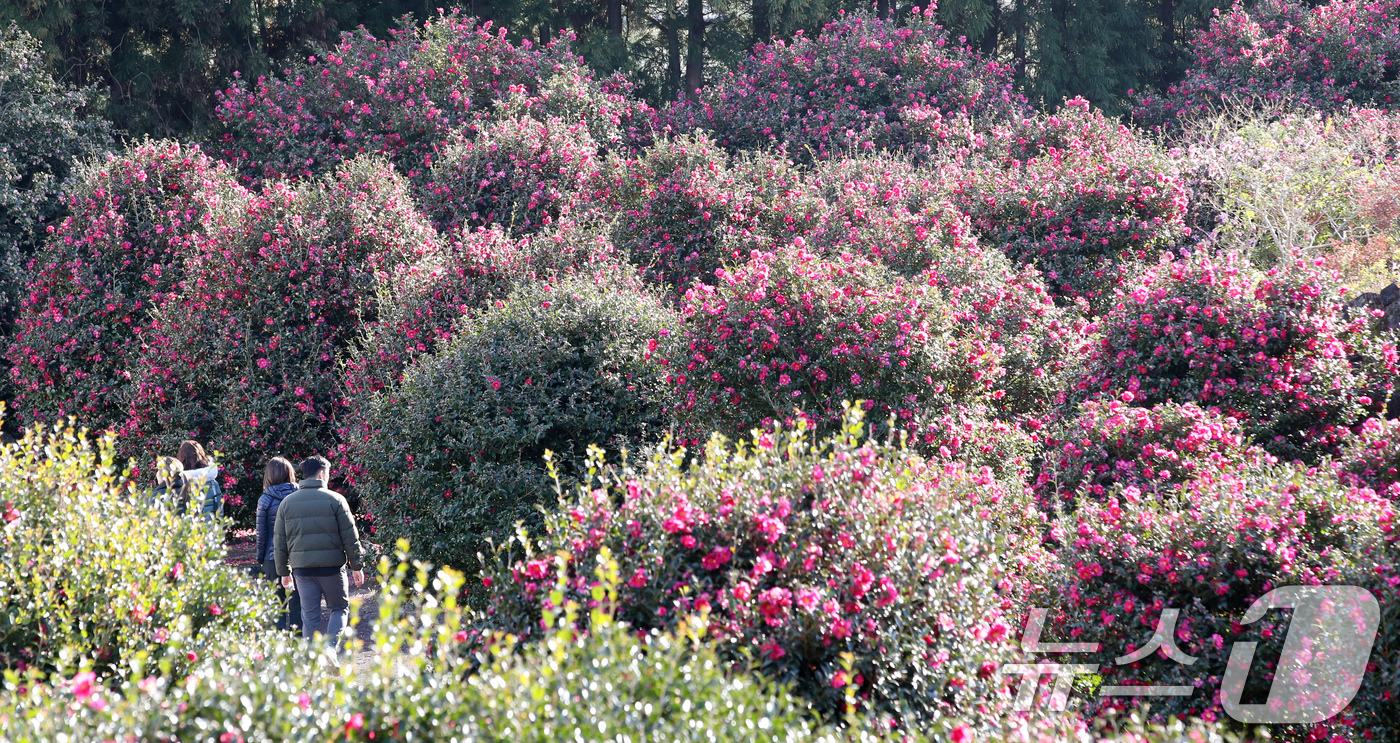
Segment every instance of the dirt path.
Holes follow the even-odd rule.
[[[366,647],[356,655],[355,664],[357,673],[366,668],[372,659],[374,650],[368,645],[373,641],[374,623],[378,616],[378,600],[380,588],[373,571],[366,571],[366,584],[359,587],[351,586],[350,598],[361,602],[359,613],[359,621],[356,627],[357,637],[365,643]],[[235,531],[227,543],[226,562],[242,571],[249,571],[255,561],[256,542],[254,529],[243,529]],[[366,559],[366,564],[374,564],[376,559]]]

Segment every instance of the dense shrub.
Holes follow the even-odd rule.
[[[1060,636],[1102,643],[1101,654],[1075,657],[1074,662],[1103,663],[1103,683],[1187,684],[1198,687],[1190,697],[1154,697],[1153,712],[1221,718],[1218,690],[1225,664],[1235,642],[1260,642],[1253,663],[1265,666],[1278,658],[1287,620],[1275,612],[1248,626],[1239,623],[1253,600],[1280,585],[1350,584],[1369,588],[1382,604],[1386,622],[1395,618],[1400,576],[1396,571],[1392,504],[1370,490],[1344,487],[1324,474],[1294,465],[1230,472],[1185,486],[1178,499],[1162,505],[1131,486],[1117,490],[1105,503],[1085,503],[1052,532],[1061,542],[1067,582],[1059,592],[1066,604]],[[1395,633],[1384,624],[1366,680],[1350,708],[1316,732],[1342,733],[1347,739],[1388,739],[1394,735],[1394,678]],[[1113,661],[1150,639],[1163,608],[1181,609],[1175,637],[1179,649],[1199,660],[1187,667],[1156,654],[1122,667]],[[1272,726],[1276,738],[1317,740],[1307,726],[1291,735],[1288,726]],[[1268,689],[1266,671],[1253,674]]]
[[[798,193],[801,174],[787,161],[764,155],[749,155],[732,162],[713,141],[701,135],[662,140],[628,165],[616,190],[619,213],[612,236],[619,249],[627,253],[652,279],[682,292],[696,282],[714,283],[714,271],[725,264],[744,260],[750,250],[768,243],[772,238],[798,232],[810,214],[800,206],[804,201]]]
[[[354,655],[318,651],[284,635],[249,636],[217,657],[202,658],[185,678],[171,682],[134,673],[115,690],[88,683],[83,675],[21,678],[0,695],[0,736],[17,743],[57,740],[151,740],[542,741],[572,738],[610,741],[620,731],[647,731],[648,739],[682,741],[839,741],[838,732],[820,728],[786,692],[747,674],[731,674],[706,645],[695,642],[705,632],[700,618],[673,633],[638,637],[600,612],[586,637],[565,627],[550,632],[541,644],[513,650],[513,643],[502,637],[478,657],[464,652],[470,634],[456,595],[464,583],[461,575],[420,566],[415,574],[404,562],[392,571],[385,559],[380,566],[382,586],[371,661],[357,666]]]
[[[126,412],[126,395],[150,337],[165,331],[154,312],[180,291],[189,260],[200,253],[209,234],[229,215],[237,215],[248,198],[226,167],[193,148],[169,142],[145,142],[121,154],[79,170],[74,179],[71,215],[56,227],[33,262],[21,302],[15,335],[7,350],[19,419],[25,425],[77,414],[85,425],[97,430],[119,426]],[[210,209],[216,203],[221,207],[217,215]]]
[[[957,205],[967,213],[983,241],[1002,247],[1013,261],[1037,265],[1053,290],[1071,296],[1083,296],[1096,306],[1112,297],[1113,289],[1123,283],[1135,262],[1149,261],[1184,235],[1187,193],[1173,166],[1150,141],[1096,111],[1090,112],[1088,102],[1076,98],[1055,115],[1042,115],[995,128],[968,163],[954,190]]]
[[[1183,483],[1259,460],[1261,453],[1246,446],[1239,422],[1214,410],[1206,411],[1193,404],[1162,403],[1151,408],[1135,407],[1117,400],[1087,402],[1076,417],[1041,438],[1046,450],[1035,484],[1037,492],[1045,499],[1101,499],[1113,491],[1115,485],[1132,486],[1147,495],[1170,493]]]
[[[1397,439],[1397,429],[1400,423],[1380,417],[1369,418],[1358,427],[1355,437],[1349,441],[1336,463],[1341,481],[1351,485],[1370,488],[1394,500],[1400,500],[1400,443]]]
[[[270,591],[249,582],[224,563],[223,529],[213,523],[174,513],[163,504],[152,503],[117,473],[111,438],[94,441],[70,428],[35,426],[18,442],[0,446],[0,508],[0,612],[6,619],[0,631],[0,666],[9,671],[70,672],[83,659],[95,672],[124,674],[142,663],[148,673],[172,673],[221,648],[234,638],[252,636],[270,621],[273,601]]]
[[[572,124],[552,118],[542,122],[527,118],[507,118],[484,126],[474,139],[459,138],[446,145],[431,172],[426,207],[440,226],[473,228],[496,224],[515,234],[531,234],[569,215],[574,209],[596,205],[601,208],[607,196],[597,146],[582,122]]]
[[[1006,700],[998,665],[1016,658],[1015,629],[1048,558],[1040,551],[1036,512],[1018,486],[1003,487],[986,468],[975,473],[958,464],[933,464],[902,448],[864,438],[859,415],[847,417],[839,437],[816,444],[804,425],[733,446],[718,436],[686,468],[684,451],[659,452],[639,471],[599,467],[546,522],[547,530],[502,552],[485,581],[492,592],[488,615],[492,624],[524,636],[537,635],[541,608],[567,600],[589,600],[594,556],[605,550],[619,560],[618,616],[639,628],[670,627],[692,612],[710,613],[712,634],[726,658],[751,656],[763,672],[790,683],[824,715],[841,714],[851,685],[863,709],[930,720],[949,715],[973,718],[992,713]]]
[[[738,69],[710,85],[697,96],[681,100],[663,112],[661,120],[680,133],[698,128],[711,133],[718,144],[732,151],[762,148],[772,143],[783,144],[790,155],[801,160],[822,159],[873,148],[897,150],[914,139],[905,120],[905,110],[967,113],[985,122],[1018,115],[1026,109],[1025,99],[1012,90],[1011,69],[986,61],[952,41],[937,21],[932,3],[922,13],[917,9],[901,22],[880,19],[870,11],[841,15],[812,39],[799,33],[789,42],[760,43]]]
[[[1394,235],[1395,187],[1387,162],[1389,153],[1372,143],[1361,111],[1339,116],[1289,115],[1270,122],[1222,116],[1194,125],[1186,134],[1187,147],[1178,161],[1205,177],[1196,191],[1194,208],[1210,210],[1222,223],[1219,238],[1248,253],[1257,265],[1265,267],[1325,253],[1345,244],[1365,244],[1377,238]]]
[[[1301,262],[1264,272],[1253,269],[1232,253],[1217,257],[1202,252],[1187,259],[1161,263],[1142,275],[1099,323],[1103,336],[1071,394],[1072,399],[1119,398],[1143,408],[1165,402],[1194,403],[1240,419],[1246,439],[1283,458],[1312,458],[1328,449],[1329,428],[1352,426],[1382,408],[1396,375],[1397,352],[1393,343],[1369,331],[1369,317],[1343,318],[1339,287],[1326,272]]]
[[[710,430],[741,437],[753,427],[782,421],[800,409],[825,426],[840,421],[842,400],[865,399],[873,421],[882,422],[892,414],[902,421],[946,412],[952,404],[991,399],[1000,374],[1001,347],[989,339],[985,330],[956,323],[952,305],[928,283],[903,280],[882,266],[857,255],[841,260],[825,260],[798,247],[775,253],[755,253],[746,264],[717,272],[718,286],[696,285],[685,296],[683,344],[666,362],[670,379],[680,391],[680,417],[687,425],[687,435],[702,436]]]
[[[901,275],[931,283],[952,306],[960,308],[952,317],[969,332],[984,331],[1003,348],[1006,373],[999,382],[1006,393],[995,405],[1002,415],[1043,414],[1072,376],[1087,332],[1075,309],[1057,307],[1034,268],[1014,268],[1002,251],[990,244],[979,244],[965,217],[950,204],[951,185],[930,170],[916,168],[901,160],[881,156],[840,159],[819,164],[807,181],[822,200],[803,235],[805,247],[835,260],[848,253],[879,261]]]
[[[1184,80],[1170,87],[1165,94],[1142,94],[1133,117],[1150,125],[1168,125],[1230,105],[1263,106],[1280,102],[1306,109],[1335,110],[1350,103],[1388,108],[1400,100],[1395,80],[1400,70],[1400,5],[1392,0],[1333,0],[1320,6],[1289,0],[1265,0],[1246,8],[1241,4],[1212,18],[1208,28],[1197,32],[1189,47],[1194,58]]]
[[[508,101],[515,109],[528,110],[532,93],[543,90],[538,109],[546,116],[569,115],[569,125],[586,120],[596,140],[613,142],[645,125],[633,120],[645,108],[629,102],[612,87],[601,88],[569,50],[567,38],[537,49],[526,40],[517,45],[506,38],[506,29],[452,12],[431,17],[421,28],[394,30],[388,40],[376,39],[363,29],[343,35],[338,46],[296,62],[279,78],[260,78],[254,83],[241,80],[222,94],[218,114],[225,128],[221,143],[226,158],[238,163],[245,174],[255,179],[320,175],[334,169],[338,163],[364,153],[388,156],[402,175],[420,183],[451,136],[498,114]]]
[[[292,188],[278,183],[254,199],[242,213],[212,234],[203,251],[187,261],[184,289],[155,314],[160,330],[147,335],[124,428],[123,448],[133,454],[173,450],[180,439],[193,434],[224,454],[226,496],[232,505],[252,506],[261,490],[260,477],[266,460],[277,454],[299,457],[335,451],[337,422],[347,412],[339,356],[347,350],[362,324],[374,321],[381,276],[438,251],[436,236],[415,211],[404,182],[386,162],[365,158],[346,163],[332,175]]]
[[[553,502],[553,489],[543,461],[548,450],[566,482],[582,475],[585,450],[591,445],[636,452],[666,432],[670,388],[647,360],[657,340],[675,329],[674,313],[649,295],[611,276],[574,278],[522,288],[495,309],[463,321],[435,355],[421,358],[397,387],[388,388],[366,401],[364,439],[352,439],[352,459],[363,468],[356,481],[381,539],[410,538],[419,552],[448,564],[473,569],[487,539],[504,540],[516,521],[538,522],[538,507]]]
[[[43,242],[45,225],[57,222],[64,210],[62,195],[65,182],[75,165],[94,158],[111,145],[110,127],[104,120],[81,114],[94,103],[95,91],[78,89],[57,82],[44,67],[40,43],[16,26],[0,27],[0,143],[0,224],[0,288],[7,306],[13,303],[21,282],[18,272]],[[11,310],[7,307],[5,313],[7,320]]]

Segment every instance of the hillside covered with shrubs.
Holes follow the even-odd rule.
[[[47,77],[27,35],[5,31],[0,88],[0,270],[7,428],[19,438],[0,446],[0,736],[8,740],[345,740],[1238,741],[1394,740],[1400,733],[1400,391],[1400,111],[1393,112],[1400,14],[1390,2],[1264,0],[1217,13],[1196,33],[1184,77],[1110,113],[1081,98],[1036,100],[1014,70],[943,27],[934,8],[843,13],[819,32],[763,45],[697,93],[655,106],[622,77],[597,75],[564,37],[537,45],[454,10],[381,38],[362,28],[274,73],[226,79],[209,132],[193,139],[126,138],[83,108],[90,93]],[[225,535],[251,525],[267,460],[324,455],[381,562],[375,639],[354,656],[308,646],[272,629],[271,589],[222,563]],[[1281,666],[1288,614],[1244,621],[1251,605],[1278,587],[1356,585],[1375,599],[1380,627],[1356,693],[1337,715],[1259,727],[1237,721],[1225,670],[1236,648],[1256,649],[1246,696],[1261,703]],[[207,443],[222,465],[227,519],[197,522],[151,503],[152,463],[190,437]],[[1029,623],[1044,622],[1044,642],[1090,644],[1070,660],[1022,643]],[[1015,670],[1041,661],[1083,664],[1069,684]],[[1178,617],[1165,651],[1133,658],[1167,615]],[[1099,694],[1105,689],[1170,684],[1190,692],[1158,697]]]

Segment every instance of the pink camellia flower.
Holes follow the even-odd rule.
[[[758,598],[760,612],[769,626],[776,626],[781,625],[788,609],[792,603],[792,596],[790,590],[780,587],[773,587],[759,594]]]
[[[847,685],[848,681],[848,677],[846,671],[842,670],[838,670],[833,676],[831,682],[831,687],[839,689]]]
[[[796,603],[798,607],[805,611],[813,611],[819,605],[821,596],[818,591],[808,588],[798,589],[796,596]]]
[[[548,565],[546,561],[542,560],[533,560],[526,564],[525,572],[527,577],[534,580],[539,580],[545,578],[548,573]]]
[[[158,628],[154,631],[153,636],[154,641],[158,643],[164,643],[168,641],[169,637],[169,632],[167,628],[161,627],[163,628]]]
[[[81,700],[85,700],[92,696],[96,690],[96,678],[93,672],[84,671],[77,674],[73,677],[70,689],[74,696]]]
[[[702,559],[702,567],[706,570],[716,570],[731,560],[732,556],[732,551],[727,547],[717,546]]]
[[[628,581],[628,585],[634,588],[639,588],[645,586],[647,582],[647,574],[645,570],[637,569]]]
[[[298,695],[297,703],[299,707],[304,711],[310,709],[311,701],[310,697],[307,693],[303,692]]]
[[[757,516],[757,530],[769,544],[775,543],[786,530],[785,526],[782,520],[771,515],[765,514]]]
[[[223,614],[222,608],[216,604],[209,604],[208,609],[209,613],[214,616],[219,616]]]
[[[837,639],[844,639],[850,636],[852,632],[853,626],[851,621],[843,619],[838,619],[832,622],[830,629],[830,634]]]
[[[748,601],[751,597],[752,593],[752,588],[748,582],[740,582],[734,587],[733,592],[734,597],[739,601],[744,602]]]
[[[973,743],[975,740],[975,736],[970,727],[966,725],[960,725],[952,730],[949,738],[952,743]]]
[[[362,713],[354,713],[345,724],[345,727],[347,734],[353,730],[361,730],[364,726],[364,719]]]

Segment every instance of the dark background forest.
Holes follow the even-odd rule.
[[[8,0],[0,5],[0,27],[14,22],[41,41],[49,69],[61,82],[98,89],[100,113],[128,136],[203,135],[215,122],[216,91],[226,88],[235,71],[246,77],[278,72],[289,59],[334,44],[340,33],[363,26],[377,37],[438,12],[439,5],[427,0]],[[1017,85],[1033,103],[1053,106],[1078,94],[1111,115],[1124,113],[1135,90],[1162,89],[1180,79],[1189,60],[1184,52],[1191,31],[1203,28],[1224,0],[946,0],[936,8],[942,25],[988,60],[1014,68]],[[813,33],[841,13],[865,7],[858,0],[475,0],[450,6],[508,28],[511,40],[546,43],[565,33],[576,37],[573,46],[600,74],[624,73],[654,106],[715,79],[743,59],[755,45]],[[916,2],[878,0],[876,12],[897,21],[915,10]]]

